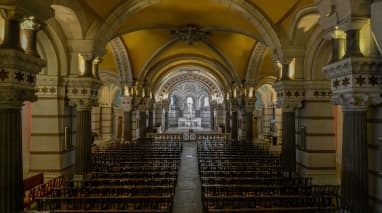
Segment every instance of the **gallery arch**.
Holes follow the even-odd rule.
[[[371,212],[382,212],[382,196],[378,187],[382,183],[380,153],[382,75],[381,48],[382,38],[380,9],[382,5],[380,0],[345,0],[329,1],[309,0],[267,1],[245,0],[195,0],[191,1],[169,0],[116,0],[105,3],[99,0],[11,0],[0,3],[0,121],[0,157],[1,165],[0,174],[0,212],[21,212],[22,178],[42,172],[46,180],[70,173],[81,179],[90,169],[91,144],[122,143],[157,137],[177,137],[191,129],[197,133],[257,143],[266,143],[283,153],[281,166],[285,171],[312,178],[314,184],[341,184],[342,195],[341,210],[360,212],[369,208]]]

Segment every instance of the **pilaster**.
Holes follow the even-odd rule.
[[[282,80],[284,81],[279,81],[273,84],[273,87],[277,93],[277,107],[282,108],[282,142],[281,161],[281,165],[284,170],[288,172],[292,173],[296,172],[296,152],[295,127],[296,129],[295,120],[295,109],[302,107],[302,101],[305,95],[303,81]]]
[[[330,96],[331,94],[329,81],[304,81],[305,95],[304,106],[296,111],[297,125],[296,135],[297,147],[297,172],[304,177],[313,177],[313,184],[337,184],[336,169],[336,145],[334,129],[335,129],[334,122],[333,107],[330,101]]]

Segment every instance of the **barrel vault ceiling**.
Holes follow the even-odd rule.
[[[162,0],[133,14],[118,27],[119,37],[125,45],[129,57],[132,71],[134,78],[138,78],[143,70],[152,68],[158,64],[169,59],[184,56],[194,56],[194,59],[184,60],[189,63],[198,58],[204,58],[219,64],[231,71],[242,80],[246,79],[246,74],[254,47],[263,41],[258,30],[245,17],[229,8],[212,0],[194,0],[190,1],[172,0]],[[288,28],[293,17],[298,10],[308,5],[313,4],[313,0],[247,0],[253,7],[262,12],[265,17],[274,27],[279,36],[287,35]],[[121,5],[125,0],[108,0],[106,5],[104,0],[81,0],[81,4],[85,9],[87,18],[90,22],[94,19],[104,19]],[[274,76],[276,71],[269,49],[265,47],[262,59],[258,68],[258,77]],[[100,69],[115,71],[119,70],[111,47],[108,43],[106,53]],[[195,37],[188,39],[179,39],[179,32],[184,33],[186,37],[190,30]]]

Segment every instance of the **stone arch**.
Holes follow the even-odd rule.
[[[110,45],[112,49],[118,68],[119,74],[120,72],[121,82],[122,82],[126,84],[131,85],[133,84],[133,79],[132,68],[128,52],[126,47],[123,41],[120,37],[117,37],[110,41]]]
[[[299,25],[301,21],[308,16],[313,15],[317,15],[319,18],[320,14],[318,9],[316,6],[310,5],[299,10],[293,17],[292,21],[291,21],[289,26],[288,37],[289,41],[293,43],[298,42],[305,41],[302,39],[300,40],[301,36],[308,36],[304,33],[298,33],[298,31]],[[318,22],[318,19],[317,21],[315,24],[319,23]]]
[[[321,27],[316,27],[312,33],[312,34],[310,38],[312,39],[308,40],[306,45],[310,47],[310,48],[306,50],[304,62],[304,80],[324,80],[322,79],[318,79],[315,77],[315,72],[322,76],[323,79],[323,75],[324,76],[321,70],[321,68],[327,64],[328,64],[332,54],[331,51],[331,46],[329,41],[324,39],[324,35],[325,33],[322,29]],[[328,58],[324,59],[323,58],[319,58],[319,55],[323,53],[323,51],[326,51],[325,54]],[[319,64],[316,64],[320,61],[318,60],[325,60]]]
[[[167,97],[170,93],[172,88],[177,85],[181,82],[191,81],[195,81],[199,82],[207,88],[210,93],[211,98],[219,99],[223,100],[226,89],[224,87],[212,74],[205,70],[193,70],[195,71],[187,70],[180,70],[184,66],[180,66],[174,68],[168,73],[162,76],[160,80],[152,88],[154,91],[154,96],[156,100],[160,100],[162,97],[169,98]],[[216,95],[213,98],[212,95]]]
[[[220,72],[221,72],[224,77],[224,79],[220,78],[217,78],[226,86],[230,85],[232,81],[239,82],[240,82],[240,79],[237,74],[230,71],[223,65],[218,62],[212,60],[208,58],[197,55],[176,55],[178,56],[171,57],[164,60],[160,62],[153,67],[149,70],[148,70],[143,73],[141,73],[138,79],[140,81],[146,81],[151,82],[155,74],[156,73],[165,67],[170,65],[178,61],[189,60],[199,61],[213,67]]]
[[[258,79],[257,78],[257,74],[260,70],[262,61],[264,57],[267,47],[264,43],[260,42],[257,42],[255,46],[254,46],[249,60],[248,63],[246,74],[246,83],[251,84],[255,84]]]
[[[279,38],[277,35],[276,31],[272,25],[262,13],[256,8],[244,0],[238,0],[234,1],[228,0],[210,0],[216,3],[227,7],[237,12],[245,18],[254,26],[258,29],[265,43],[270,47],[272,51],[274,56],[279,58],[283,58],[282,46]],[[103,23],[100,24],[97,31],[93,31],[93,35],[86,36],[94,38],[94,47],[95,51],[104,52],[100,51],[105,47],[107,42],[117,35],[117,30],[119,25],[132,14],[144,9],[152,5],[156,4],[160,2],[160,0],[133,0],[131,1],[127,1],[123,3],[108,16]]]
[[[86,31],[88,27],[88,23],[87,18],[85,12],[79,2],[75,0],[54,0],[51,7],[55,10],[55,19],[60,23],[61,27],[64,32],[67,39],[83,39]]]

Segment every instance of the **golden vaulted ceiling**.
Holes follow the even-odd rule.
[[[263,40],[257,28],[242,15],[228,7],[211,0],[162,0],[131,15],[121,24],[117,30],[126,47],[130,60],[133,77],[138,78],[142,70],[152,68],[157,64],[169,58],[188,55],[202,57],[220,64],[230,70],[234,71],[241,80],[245,79],[248,66],[254,46]],[[275,27],[277,34],[286,35],[292,19],[296,12],[305,6],[313,4],[313,0],[246,0],[250,4],[263,14],[268,21]],[[81,0],[81,4],[85,9],[87,18],[90,22],[94,19],[105,19],[125,1],[121,0]],[[199,40],[195,41],[190,44],[182,40],[171,42],[174,37],[169,31],[180,28],[191,24],[199,30],[205,30],[209,33],[204,37],[203,41]],[[263,77],[275,75],[275,68],[271,58],[270,50],[266,50],[260,66],[260,72],[258,76]],[[100,69],[112,70],[116,71],[118,68],[109,44]],[[199,61],[188,59],[187,63],[204,63]]]

